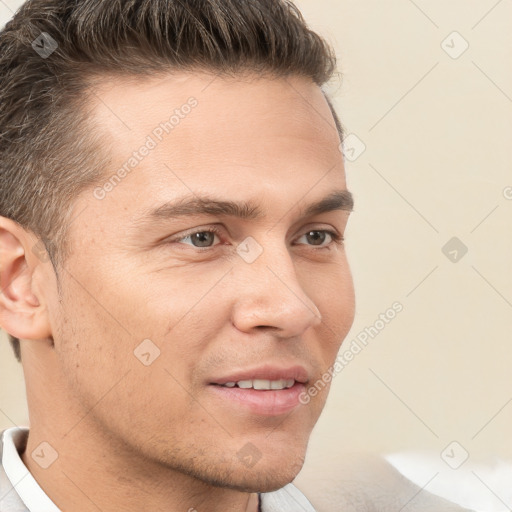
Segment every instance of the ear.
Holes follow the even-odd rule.
[[[51,337],[51,332],[45,300],[38,286],[38,280],[34,277],[42,277],[42,266],[47,264],[46,252],[42,251],[43,245],[35,236],[10,219],[0,216],[0,326],[10,334],[20,339],[37,340]]]

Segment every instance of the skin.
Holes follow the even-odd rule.
[[[325,404],[329,386],[288,414],[264,417],[213,396],[209,381],[237,370],[269,362],[284,367],[302,363],[314,384],[333,363],[354,319],[354,290],[344,246],[325,236],[318,241],[306,235],[312,230],[332,230],[344,234],[350,211],[338,210],[301,218],[300,209],[338,189],[346,190],[345,171],[334,121],[319,87],[306,78],[235,77],[228,80],[196,71],[146,80],[103,80],[91,100],[94,125],[103,135],[113,161],[104,175],[107,180],[147,138],[154,128],[193,95],[199,105],[101,201],[89,189],[75,200],[69,235],[72,251],[57,277],[51,264],[31,251],[38,239],[10,220],[0,217],[1,282],[0,325],[22,340],[22,355],[31,428],[27,448],[21,458],[47,495],[64,511],[162,511],[257,512],[257,492],[273,491],[292,481],[303,466],[309,436]],[[221,215],[205,215],[141,222],[144,212],[175,197],[202,193],[230,200],[258,202],[264,216],[256,221]],[[151,339],[161,354],[147,367],[133,353],[143,339]],[[264,250],[250,265],[235,250],[250,235]],[[58,453],[58,459],[44,470],[31,454],[44,441]],[[217,225],[221,234],[206,237],[207,252],[185,235]],[[262,456],[254,466],[247,467],[236,453],[251,442]]]

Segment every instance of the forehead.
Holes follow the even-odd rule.
[[[339,145],[339,137],[329,108],[320,88],[309,79],[295,76],[277,78],[242,75],[229,78],[203,73],[180,73],[182,74],[139,79],[134,77],[107,79],[97,84],[91,97],[93,104],[93,116],[96,126],[115,147],[117,153],[133,150],[151,134],[158,144],[163,143],[176,149],[212,150],[225,148],[234,151],[242,140],[254,140],[252,147],[278,139],[282,142],[287,138],[291,140],[303,139],[305,150],[320,143]]]
[[[95,205],[99,210],[124,204],[137,216],[136,209],[147,211],[153,204],[186,194],[205,193],[248,199],[259,193],[267,193],[270,201],[278,196],[285,202],[286,196],[297,199],[313,187],[319,188],[316,197],[325,196],[331,187],[344,188],[345,180],[337,130],[329,108],[320,88],[308,79],[300,77],[273,78],[235,77],[230,79],[209,74],[186,73],[140,80],[130,79],[106,80],[95,88],[93,96],[93,125],[101,132],[111,160],[100,185],[104,190],[106,199]]]

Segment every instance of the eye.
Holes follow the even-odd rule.
[[[174,241],[179,243],[183,241],[190,240],[191,244],[186,244],[198,248],[209,248],[213,246],[209,243],[214,241],[215,236],[219,237],[219,231],[213,227],[199,231],[192,232]]]
[[[220,230],[215,227],[211,227],[191,232],[171,241],[191,246],[198,249],[210,249],[214,247],[215,237],[220,238]],[[306,244],[319,249],[328,249],[332,243],[342,244],[344,239],[342,235],[339,235],[336,231],[328,230],[310,230],[300,237],[299,241],[304,238],[308,241]]]
[[[333,242],[341,244],[343,240],[343,236],[339,235],[337,232],[329,230],[310,230],[298,239],[306,238],[307,240],[313,242],[309,245],[317,246],[321,248],[328,248]],[[323,243],[327,240],[326,244]]]

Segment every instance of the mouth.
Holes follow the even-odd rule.
[[[227,382],[224,384],[212,384],[214,385],[218,385],[222,387],[233,388],[249,389],[262,390],[277,390],[288,389],[292,387],[296,383],[295,379],[265,380],[267,379],[255,379],[253,380],[243,380],[236,382]]]
[[[308,373],[303,366],[295,366],[286,369],[267,366],[258,368],[237,372],[210,382],[208,387],[212,392],[215,400],[219,402],[220,407],[229,409],[238,414],[243,410],[252,415],[267,416],[278,416],[289,413],[301,405],[299,398],[306,388],[305,384],[308,382]]]

